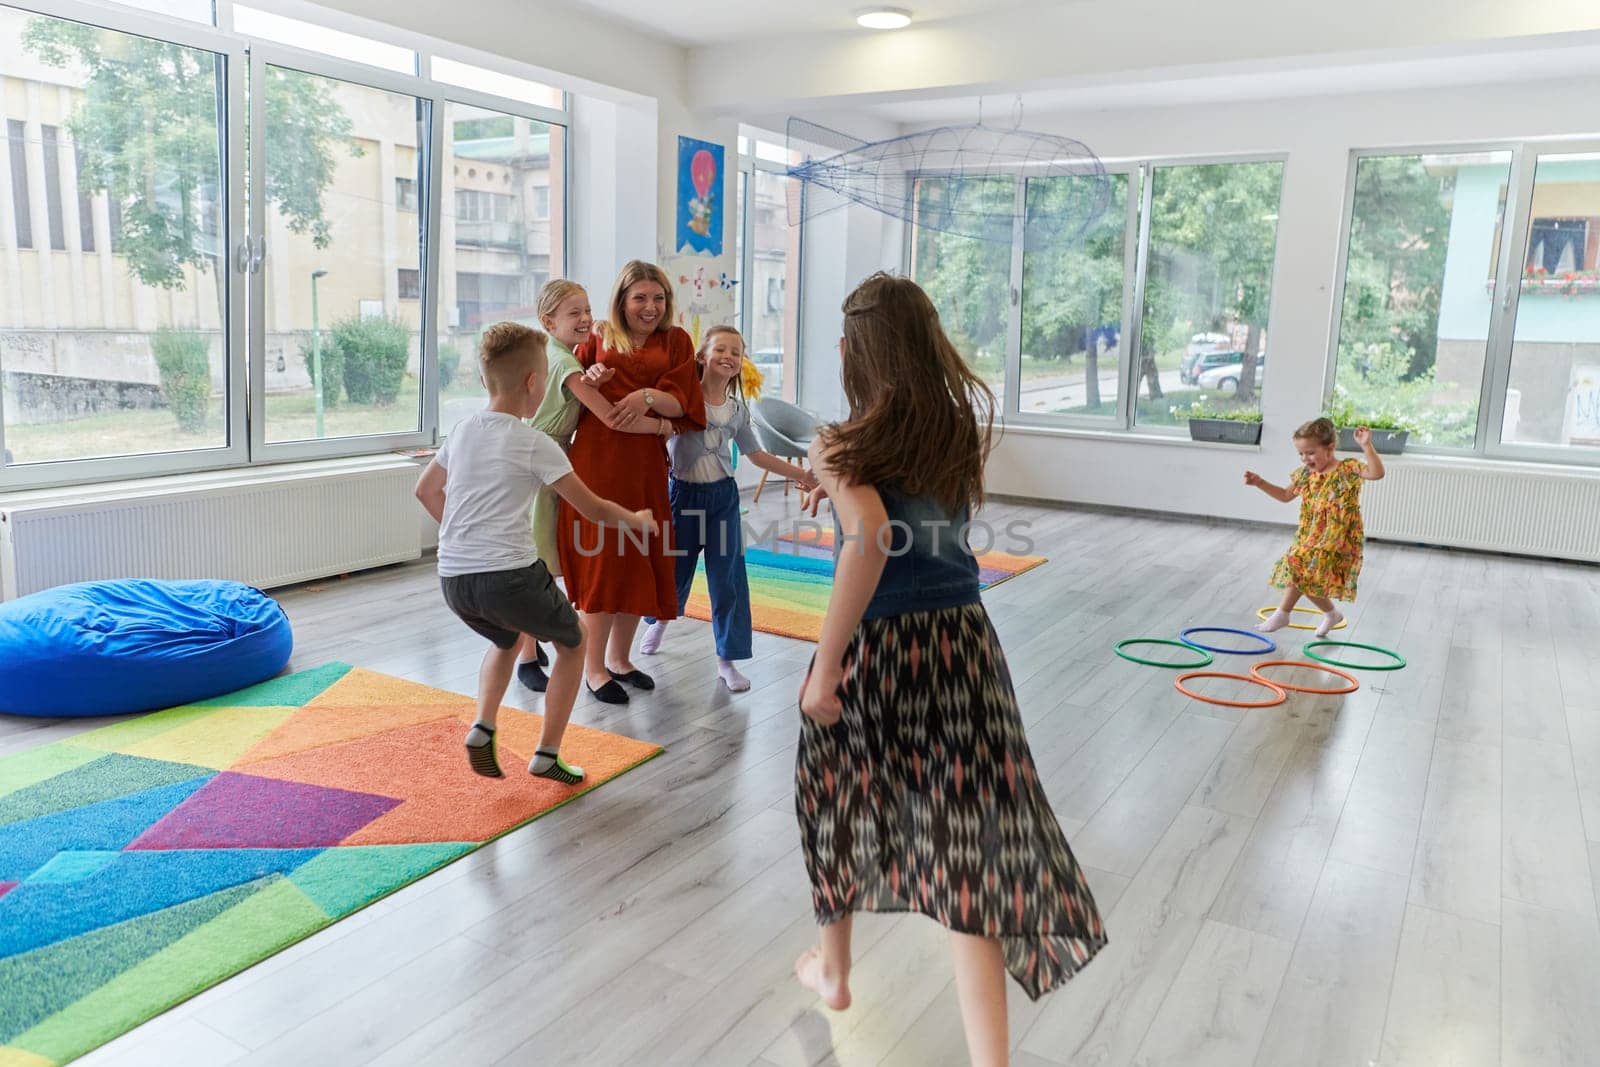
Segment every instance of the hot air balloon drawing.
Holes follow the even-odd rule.
[[[680,136],[678,158],[676,250],[681,254],[721,255],[723,244],[723,211],[721,195],[725,153],[724,145]]]

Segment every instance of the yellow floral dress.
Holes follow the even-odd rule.
[[[1293,545],[1274,567],[1270,584],[1283,589],[1292,583],[1307,595],[1345,601],[1356,599],[1357,578],[1362,564],[1364,534],[1359,502],[1365,464],[1354,458],[1343,460],[1319,475],[1302,465],[1291,475],[1289,489],[1301,498],[1299,526]]]

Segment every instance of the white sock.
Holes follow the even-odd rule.
[[[1344,616],[1335,607],[1333,610],[1325,614],[1322,621],[1316,629],[1314,634],[1318,638],[1326,638],[1330,632],[1344,620]]]
[[[1259,624],[1256,628],[1257,632],[1270,633],[1282,629],[1290,620],[1290,614],[1279,608],[1270,616]]]
[[[652,655],[657,653],[664,635],[667,623],[659,620],[653,623],[648,624],[639,646],[640,653],[646,655]]]
[[[718,658],[718,676],[731,692],[745,692],[751,688],[751,683],[748,678],[743,675],[731,661]]]

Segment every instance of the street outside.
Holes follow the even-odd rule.
[[[1079,371],[1023,379],[1019,407],[1022,412],[1046,413],[1085,406],[1087,372]],[[1113,360],[1108,366],[1103,362],[1099,378],[1102,403],[1116,397],[1121,373]],[[1163,392],[1172,392],[1192,388],[1182,384],[1178,370],[1173,369],[1160,372],[1160,382]],[[1142,391],[1144,379],[1140,378],[1140,387]]]

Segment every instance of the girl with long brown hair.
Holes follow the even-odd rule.
[[[1096,905],[1039,782],[1001,646],[979,597],[978,566],[965,537],[973,506],[981,505],[994,397],[952,346],[927,295],[911,280],[878,273],[863,282],[845,299],[840,371],[850,417],[822,429],[811,450],[812,467],[835,511],[836,574],[815,658],[801,689],[802,728],[796,769],[796,804],[821,944],[796,960],[797,978],[836,1011],[850,1005],[851,924],[855,911],[918,911],[947,926],[971,1063],[1005,1064],[1008,1044],[1004,980],[1007,970],[1033,999],[1067,981],[1106,943]]]

